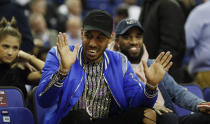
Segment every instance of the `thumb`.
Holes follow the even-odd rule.
[[[148,67],[145,60],[142,61],[144,69],[144,73],[148,72]]]
[[[78,44],[77,43],[73,51],[74,55],[77,55],[78,51],[80,45]]]

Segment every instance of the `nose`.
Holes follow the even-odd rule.
[[[10,47],[10,50],[9,48],[7,52],[9,56],[12,56],[13,51]]]
[[[133,45],[137,45],[138,43],[137,39],[135,37],[131,37],[130,40],[131,41],[130,44]]]
[[[96,47],[96,39],[92,38],[93,39],[90,39],[89,43],[89,47]]]

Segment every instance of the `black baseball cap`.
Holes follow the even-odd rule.
[[[122,20],[117,24],[115,32],[117,34],[114,36],[119,37],[117,36],[122,35],[127,32],[130,28],[135,27],[139,28],[142,33],[144,32],[142,25],[136,20],[131,18],[126,18],[128,19],[124,19]]]
[[[113,20],[112,16],[111,16],[106,12],[103,10],[93,10],[91,11],[90,11],[84,19],[83,24],[83,29],[85,29],[87,31],[92,30],[96,30],[101,32],[108,37],[110,37],[112,33],[113,27]]]

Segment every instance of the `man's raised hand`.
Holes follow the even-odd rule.
[[[63,33],[59,32],[58,37],[57,48],[61,58],[61,63],[60,67],[61,66],[60,68],[63,70],[70,70],[70,69],[72,65],[76,60],[77,55],[79,47],[79,44],[76,45],[73,51],[70,51],[69,46],[67,41],[67,37],[65,33]]]
[[[157,86],[163,78],[165,74],[169,69],[172,65],[173,63],[169,60],[171,60],[172,56],[170,52],[164,53],[166,52],[161,52],[157,58],[156,59],[154,63],[149,67],[147,65],[145,61],[143,61],[144,68],[146,79],[147,79],[147,83],[148,83],[153,86]]]

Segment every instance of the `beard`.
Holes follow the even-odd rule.
[[[122,50],[120,50],[121,52],[122,53],[127,56],[128,60],[133,64],[138,64],[141,60],[144,53],[143,47],[143,45],[140,49],[139,55],[137,56],[133,56],[129,53],[128,49],[119,48]]]

